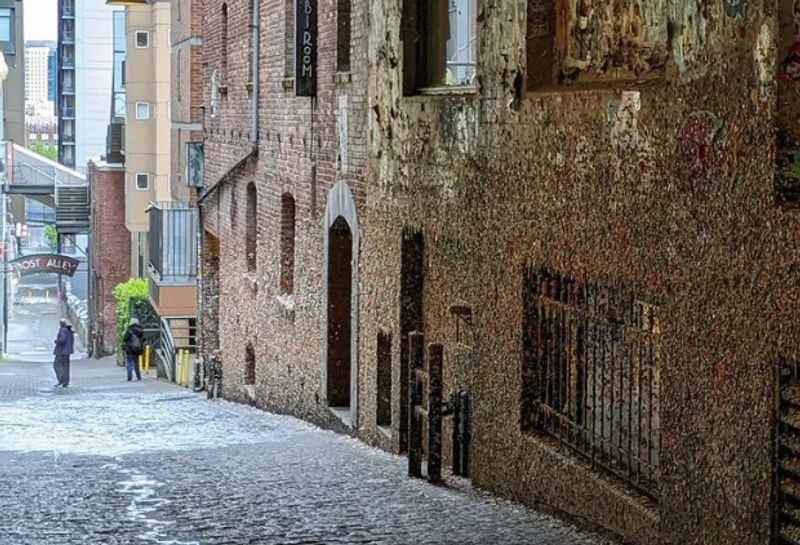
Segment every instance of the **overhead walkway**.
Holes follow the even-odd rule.
[[[26,196],[56,209],[56,229],[62,233],[88,233],[90,204],[89,195],[89,185],[86,177],[80,173],[14,143],[0,143],[0,147],[4,152],[0,158],[0,172],[3,177],[3,193]]]

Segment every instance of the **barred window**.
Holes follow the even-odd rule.
[[[246,250],[247,268],[248,272],[256,272],[257,268],[257,226],[258,222],[257,213],[257,191],[254,183],[251,182],[247,188],[247,211],[246,234]]]
[[[523,292],[524,305],[521,420],[522,431],[543,433],[553,437],[655,499],[659,472],[660,430],[660,325],[657,307],[634,296],[629,290],[585,283],[545,270],[535,272],[530,270],[525,272]]]
[[[281,240],[280,244],[281,252],[281,291],[286,294],[293,294],[294,282],[295,248],[295,201],[291,194],[286,194],[282,195],[281,212]]]
[[[256,361],[254,349],[251,343],[247,344],[245,358],[245,375],[244,379],[245,385],[255,385],[256,381]]]
[[[341,72],[346,72],[350,70],[351,29],[351,0],[338,0],[337,9],[337,70]]]

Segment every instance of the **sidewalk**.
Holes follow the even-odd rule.
[[[52,361],[22,361],[7,359],[0,362],[0,402],[13,401],[33,396],[51,397],[56,396],[70,396],[88,392],[97,393],[113,393],[118,392],[143,394],[154,393],[174,392],[178,390],[176,386],[157,379],[155,369],[151,368],[149,374],[144,373],[142,382],[135,381],[127,382],[125,369],[116,365],[115,356],[111,356],[98,360],[85,358],[72,361],[69,388],[52,388],[56,381],[52,366]]]

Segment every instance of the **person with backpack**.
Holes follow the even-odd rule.
[[[74,351],[74,336],[71,325],[66,319],[61,319],[58,333],[54,342],[55,346],[53,351],[54,357],[54,369],[58,382],[55,387],[61,386],[65,388],[68,387],[70,379],[70,358]]]
[[[130,324],[123,337],[123,344],[126,355],[127,380],[131,381],[134,370],[138,381],[141,381],[141,373],[139,365],[139,358],[144,352],[144,331],[137,318],[132,318]]]

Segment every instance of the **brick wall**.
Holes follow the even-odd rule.
[[[130,269],[131,235],[125,227],[125,173],[124,166],[112,166],[102,163],[89,162],[88,174],[91,190],[91,245],[90,254],[92,258],[92,313],[95,321],[91,326],[91,341],[94,357],[101,357],[115,352],[116,328],[116,305],[112,290],[116,285],[129,279]]]
[[[336,0],[319,1],[318,93],[315,99],[294,96],[292,79],[287,76],[293,37],[292,1],[276,0],[261,3],[259,129],[257,155],[234,171],[205,205],[204,215],[210,229],[220,233],[220,270],[207,273],[219,278],[219,336],[224,362],[224,390],[227,397],[250,401],[249,389],[244,388],[245,345],[252,341],[256,357],[255,403],[302,416],[330,426],[341,426],[327,409],[319,370],[324,340],[320,330],[323,312],[323,223],[328,191],[339,181],[347,182],[361,208],[364,194],[362,174],[366,164],[366,11],[363,6],[354,9],[353,72],[336,75]],[[251,151],[253,144],[250,115],[252,90],[248,88],[248,0],[232,0],[228,3],[228,72],[226,92],[220,94],[218,115],[209,115],[211,72],[221,69],[221,3],[206,3],[204,15],[204,77],[206,176],[207,189]],[[295,220],[293,292],[286,294],[281,281],[282,217],[282,197],[294,198]],[[248,274],[245,256],[247,184],[254,181],[258,195],[257,226],[257,272]],[[349,163],[345,172],[339,163],[337,118],[341,96],[347,99]],[[230,208],[235,198],[237,211],[234,218]],[[214,339],[217,332],[206,332]]]

